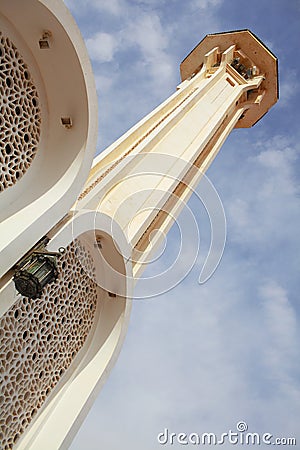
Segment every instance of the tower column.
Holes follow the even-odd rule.
[[[105,156],[100,155],[95,162],[91,175],[74,209],[86,208],[100,211],[114,218],[119,224],[133,249],[133,268],[135,276],[139,276],[146,264],[142,264],[145,257],[155,250],[163,237],[162,232],[149,242],[151,233],[159,228],[166,233],[181,210],[178,206],[187,201],[202,174],[207,170],[228,135],[248,109],[257,107],[260,102],[264,76],[250,59],[244,74],[232,66],[238,58],[235,44],[222,51],[217,46],[204,55],[204,61],[199,70],[178,86],[177,92],[109,148]]]

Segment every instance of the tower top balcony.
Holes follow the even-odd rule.
[[[279,96],[278,77],[278,62],[277,57],[248,29],[242,30],[218,33],[214,34],[208,34],[187,56],[182,62],[180,66],[181,77],[182,81],[192,77],[201,69],[205,61],[205,55],[217,47],[220,56],[219,61],[223,52],[234,45],[235,47],[232,60],[230,62],[230,70],[234,69],[241,81],[247,83],[247,80],[258,74],[265,76],[258,92],[250,92],[250,96],[249,107],[236,125],[237,128],[251,127],[260,120],[277,101]]]

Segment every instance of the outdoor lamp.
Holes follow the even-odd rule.
[[[15,287],[19,293],[26,297],[34,299],[40,297],[45,286],[56,279],[58,274],[56,263],[56,258],[52,256],[47,256],[44,254],[33,254],[25,264],[15,272],[13,280],[14,278]]]

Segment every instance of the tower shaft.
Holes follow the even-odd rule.
[[[182,82],[175,93],[109,148],[95,160],[90,176],[75,208],[97,210],[115,218],[125,234],[133,250],[133,273],[137,278],[145,266],[143,262],[145,256],[159,245],[162,234],[157,234],[157,238],[150,241],[150,235],[157,229],[166,233],[179,213],[183,204],[187,201],[197,183],[217,154],[223,142],[247,110],[258,106],[263,96],[261,85],[264,79],[264,74],[258,74],[258,68],[248,67],[249,74],[256,70],[257,75],[246,78],[232,67],[236,52],[236,45],[232,45],[222,53],[217,46],[206,54],[201,70],[189,79]],[[132,199],[126,202],[126,208],[122,206],[125,199]]]

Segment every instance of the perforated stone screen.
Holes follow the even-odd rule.
[[[11,40],[0,32],[0,164],[1,168],[0,173],[0,191],[3,191],[7,188],[14,185],[24,174],[30,166],[37,152],[40,138],[41,126],[41,114],[38,93],[29,70],[20,53]]]
[[[0,366],[1,370],[0,409],[0,448],[6,450],[12,448],[48,397],[72,362],[74,358],[85,342],[93,323],[95,315],[97,298],[97,286],[86,274],[81,266],[85,267],[88,273],[93,274],[94,270],[93,260],[88,252],[78,241],[74,241],[58,261],[59,278],[47,286],[46,291],[41,298],[34,300],[22,297],[5,313],[0,322]]]

